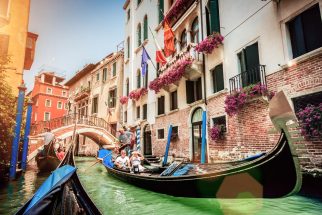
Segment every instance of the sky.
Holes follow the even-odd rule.
[[[32,90],[35,75],[43,69],[53,71],[66,75],[67,80],[71,78],[78,70],[82,69],[85,64],[96,63],[110,53],[116,51],[117,45],[124,40],[124,19],[125,14],[123,8],[124,0],[31,0],[30,16],[29,23],[29,31],[39,35],[36,45],[35,58],[31,70],[24,72],[24,80],[27,86],[28,91]]]

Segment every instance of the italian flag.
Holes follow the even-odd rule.
[[[156,62],[161,63],[161,65],[163,65],[167,63],[167,61],[160,46],[154,37],[154,41],[156,48]]]

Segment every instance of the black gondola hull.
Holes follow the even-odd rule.
[[[175,177],[169,176],[144,176],[120,171],[106,166],[106,168],[109,174],[123,181],[145,189],[174,196],[189,197],[220,198],[276,198],[291,195],[299,189],[299,177],[288,142],[284,134],[283,134],[274,150],[262,158],[225,170],[209,173],[197,175],[191,175]]]

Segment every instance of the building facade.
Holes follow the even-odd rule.
[[[18,86],[22,83],[23,77],[23,71],[30,69],[33,62],[35,52],[35,48],[36,42],[38,35],[28,32],[28,28],[30,5],[30,0],[23,1],[17,0],[2,0],[0,3],[0,57],[5,58],[9,57],[9,63],[5,66],[6,72],[6,79],[9,84],[12,88],[14,95],[18,95]]]
[[[33,90],[29,93],[29,97],[30,97],[33,103],[32,108],[32,116],[31,120],[32,124],[36,124],[45,121],[49,121],[52,119],[62,117],[67,114],[68,104],[68,87],[65,87],[62,83],[65,78],[53,72],[45,71],[41,71],[35,78]]]
[[[174,134],[169,153],[196,161],[200,161],[201,147],[201,119],[203,111],[207,111],[207,162],[240,159],[261,152],[269,151],[276,143],[278,135],[268,116],[268,98],[264,96],[255,96],[247,101],[243,108],[234,114],[225,102],[229,96],[238,95],[246,90],[253,90],[256,85],[267,88],[273,92],[284,90],[294,111],[297,112],[309,102],[314,105],[322,104],[322,77],[321,62],[322,46],[321,1],[291,1],[219,0],[185,1],[185,5],[180,5],[181,1],[147,1],[127,0],[123,8],[126,14],[125,31],[124,96],[130,96],[131,91],[141,88],[148,88],[149,83],[158,78],[163,77],[183,66],[184,72],[181,78],[166,85],[162,85],[159,90],[154,91],[150,89],[138,99],[130,99],[128,103],[123,105],[123,120],[129,126],[140,127],[141,131],[142,152],[147,155],[151,154],[160,155],[164,154],[169,124],[174,125]],[[155,61],[155,47],[152,36],[163,46],[163,11],[175,35],[176,54],[167,58],[168,64],[159,67]],[[306,140],[296,131],[297,136],[293,140],[300,154],[303,167],[311,168],[322,164],[321,151],[314,142],[319,140]],[[217,38],[219,42],[213,50],[196,51],[196,45],[206,38]],[[143,45],[153,61],[148,63],[148,73],[143,78],[141,72],[141,56]],[[220,127],[220,137],[212,139],[213,127]],[[219,33],[224,39],[220,40]]]
[[[123,50],[110,54],[97,63],[95,64],[90,64],[85,67],[64,84],[69,87],[69,100],[70,104],[69,113],[72,114],[76,113],[81,117],[85,118],[90,116],[104,119],[110,126],[110,131],[114,136],[116,133],[117,127],[121,126],[119,120],[121,112],[120,110],[121,106],[118,101],[123,92],[122,91],[123,69]]]

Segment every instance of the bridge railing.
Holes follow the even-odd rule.
[[[116,132],[116,130],[107,122],[102,118],[97,117],[95,116],[91,116],[76,114],[70,114],[62,117],[52,119],[48,121],[43,121],[32,125],[30,134],[31,136],[39,134],[45,132],[45,128],[48,128],[52,130],[62,127],[72,125],[76,124],[75,123],[84,125],[93,126],[99,127],[104,129],[111,133],[112,136],[115,136]]]

